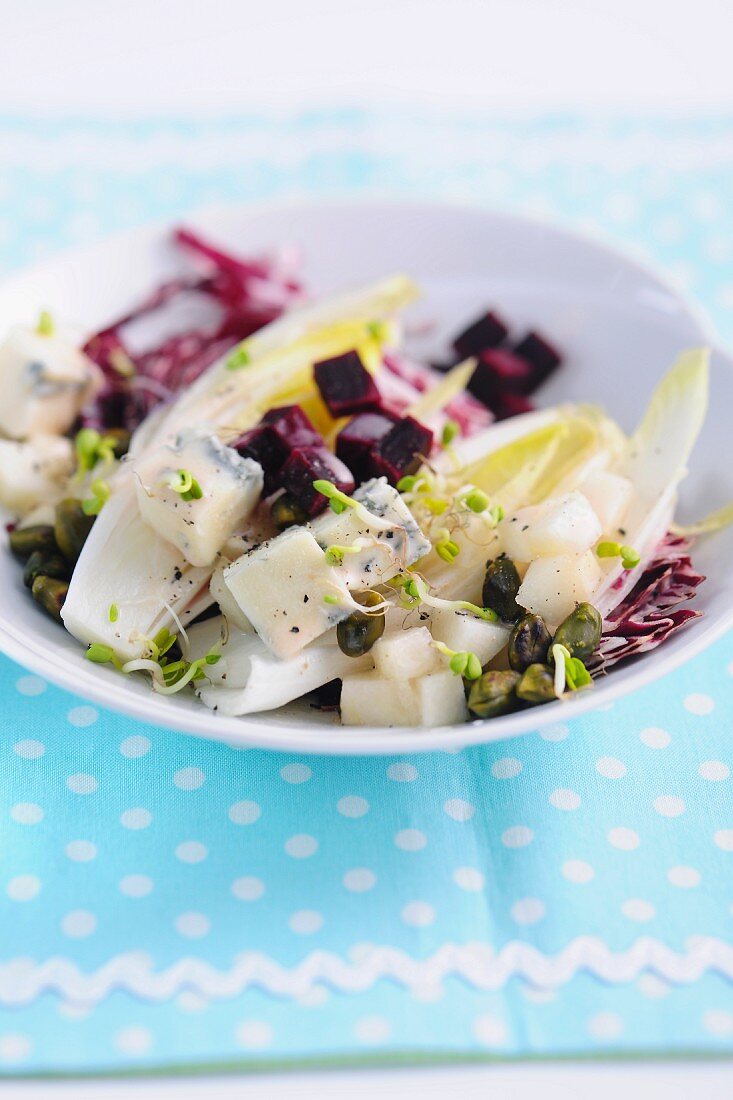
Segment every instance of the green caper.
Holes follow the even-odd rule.
[[[95,516],[89,516],[85,514],[79,501],[73,498],[63,500],[56,506],[54,530],[55,538],[59,548],[66,559],[74,565],[77,561],[86,540],[95,520]]]
[[[595,607],[588,603],[580,603],[576,607],[558,627],[553,640],[554,644],[561,644],[568,650],[571,656],[579,659],[584,662],[588,660],[598,647],[601,637],[603,622],[601,615]]]
[[[551,635],[544,621],[539,615],[527,614],[521,618],[514,628],[510,637],[508,649],[508,658],[511,668],[519,672],[524,672],[532,663],[545,663],[551,641]]]
[[[280,531],[292,526],[305,524],[308,520],[307,514],[298,502],[289,493],[284,493],[275,500],[271,506],[271,518]]]
[[[102,434],[104,440],[111,443],[114,456],[119,460],[128,453],[131,436],[131,432],[124,428],[119,427],[104,430]]]
[[[9,543],[11,551],[22,559],[27,559],[34,551],[40,551],[49,554],[56,552],[58,548],[56,543],[53,526],[47,525],[33,525],[23,528],[16,528],[9,534]]]
[[[368,652],[384,633],[385,619],[383,614],[369,614],[365,612],[355,611],[337,625],[337,638],[338,644],[343,653],[351,657],[358,657]],[[375,607],[383,602],[382,597],[371,591],[360,593],[354,593],[355,600],[366,607]]]
[[[516,566],[512,560],[503,554],[492,561],[488,562],[482,590],[482,598],[483,606],[494,610],[503,621],[513,622],[522,615],[522,610],[516,602],[516,598],[521,582]]]
[[[58,553],[49,556],[42,551],[34,551],[27,560],[23,573],[23,579],[25,586],[31,589],[37,576],[47,576],[56,579],[69,580],[69,569],[68,564]]]
[[[32,592],[33,597],[50,616],[61,622],[61,612],[69,587],[67,581],[40,575],[33,581]]]
[[[493,718],[507,713],[516,708],[517,704],[515,689],[520,677],[517,672],[508,670],[504,671],[492,670],[483,673],[481,677],[472,683],[468,699],[468,709],[478,718]]]
[[[525,670],[516,688],[517,697],[524,702],[535,705],[552,701],[556,698],[553,672],[550,667],[542,663],[533,663]]]

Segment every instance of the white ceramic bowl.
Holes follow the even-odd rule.
[[[435,322],[435,332],[414,350],[437,353],[446,337],[488,304],[494,306],[520,331],[530,324],[544,331],[567,352],[567,363],[539,395],[543,406],[565,399],[600,402],[628,429],[634,426],[654,384],[681,349],[709,340],[693,310],[663,281],[637,263],[596,242],[544,224],[487,211],[442,205],[367,203],[220,209],[191,218],[192,224],[236,249],[252,253],[291,241],[303,250],[306,282],[316,292],[327,292],[403,269],[423,284],[426,298],[412,314]],[[705,614],[658,649],[616,670],[579,698],[488,721],[434,730],[342,728],[336,719],[301,703],[264,715],[228,719],[206,709],[192,696],[158,697],[141,677],[124,677],[88,662],[79,643],[45,617],[24,590],[17,561],[0,551],[0,648],[23,665],[89,700],[153,723],[215,739],[304,752],[349,753],[417,751],[507,738],[603,706],[672,669],[718,637],[733,622],[733,529],[699,541],[694,562],[708,577],[694,603]],[[126,234],[25,271],[0,285],[0,332],[17,320],[31,320],[42,305],[90,330],[120,314],[181,263],[162,226]],[[733,408],[733,362],[720,352],[713,357],[711,409],[681,494],[681,514],[699,516],[733,496],[730,413]]]

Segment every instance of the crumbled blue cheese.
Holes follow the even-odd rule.
[[[70,441],[64,437],[52,435],[41,435],[24,442],[12,440],[0,440],[0,504],[15,514],[23,515],[39,505],[57,498],[61,492],[66,480],[72,473],[74,464],[73,447]]]
[[[145,453],[133,463],[140,516],[148,526],[179,549],[190,564],[201,567],[212,565],[221,549],[257,505],[263,486],[263,474],[260,465],[250,458],[243,458],[237,452],[221,443],[214,434],[190,429],[170,442]],[[187,500],[171,486],[181,470],[189,473],[199,485],[202,496]]]
[[[70,337],[57,330],[47,335],[26,326],[17,325],[12,328],[0,346],[0,432],[13,439],[23,439],[42,433],[61,435],[70,429],[79,413],[101,382],[100,370],[76,346]]]

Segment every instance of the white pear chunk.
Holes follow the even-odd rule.
[[[409,726],[417,723],[418,698],[414,683],[407,680],[400,681],[380,676],[374,671],[348,676],[343,679],[340,704],[342,726]]]
[[[468,714],[462,676],[455,675],[446,668],[413,682],[418,704],[418,717],[411,723],[427,728],[463,723],[467,720]]]
[[[580,555],[589,549],[602,535],[601,523],[586,497],[578,491],[573,491],[557,499],[519,510],[502,523],[502,535],[504,550],[516,562],[530,562],[537,558],[561,555]]]
[[[133,465],[140,516],[149,527],[178,548],[190,564],[201,567],[210,566],[225,543],[243,523],[257,505],[263,486],[263,474],[260,465],[223,444],[211,433],[193,430],[181,433],[171,442],[144,453]],[[198,483],[202,494],[200,498],[186,499],[169,484],[179,471],[188,471]]]
[[[506,646],[509,640],[510,630],[505,624],[485,621],[467,611],[456,611],[440,608],[430,608],[431,629],[433,638],[444,643],[447,647],[457,652],[472,652],[477,656],[482,665],[486,664]]]
[[[413,627],[382,636],[372,647],[371,652],[377,674],[387,679],[406,680],[419,678],[440,670],[446,664],[434,645],[430,631],[424,627]]]
[[[240,609],[272,652],[284,659],[292,657],[351,612],[355,605],[338,569],[327,564],[323,551],[311,532],[304,527],[294,526],[240,558],[224,570],[224,582]]]
[[[61,436],[49,435],[38,435],[24,443],[11,440],[0,440],[0,504],[15,514],[23,514],[57,497],[62,490],[65,482],[72,473],[74,464],[73,445],[69,440]]]
[[[71,428],[78,414],[100,384],[101,376],[97,367],[77,347],[71,336],[55,329],[46,334],[28,326],[17,325],[11,328],[0,347],[0,431],[11,438],[24,439],[37,434],[61,435]]]
[[[254,631],[253,626],[241,609],[224,579],[224,573],[231,563],[228,559],[222,559],[213,572],[210,584],[210,591],[214,600],[218,605],[224,617],[231,626],[251,635]]]
[[[597,470],[586,477],[579,488],[597,515],[604,533],[615,535],[619,534],[618,528],[623,522],[634,492],[632,483],[628,478],[603,470]]]
[[[577,557],[563,556],[539,558],[530,563],[516,597],[518,604],[529,612],[541,615],[551,629],[555,629],[579,602],[592,602],[592,594],[604,576],[594,553],[589,551]]]

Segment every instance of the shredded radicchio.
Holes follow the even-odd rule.
[[[131,430],[139,424],[156,405],[192,383],[202,372],[230,348],[276,318],[303,296],[299,282],[293,277],[291,257],[246,259],[225,253],[188,230],[175,231],[174,242],[192,255],[199,270],[164,283],[129,313],[89,338],[83,350],[102,369],[105,385],[91,408],[85,411],[84,423],[97,428],[124,427]],[[134,321],[151,320],[165,309],[183,303],[187,306],[198,297],[213,317],[207,324],[200,322],[166,337],[162,342],[141,352],[132,351],[127,333]]]
[[[679,608],[680,604],[691,599],[705,578],[694,569],[689,555],[690,541],[670,533],[661,542],[654,557],[644,569],[634,587],[606,619],[600,645],[590,664],[590,671],[595,675],[603,673],[618,662],[653,649],[692,619],[699,617],[701,612],[688,608]]]
[[[380,389],[384,405],[397,414],[402,414],[418,395],[432,388],[440,378],[437,371],[399,352],[391,350],[384,355],[385,372],[380,376]],[[446,417],[453,419],[458,425],[463,435],[470,436],[489,426],[494,418],[486,406],[465,390],[452,399],[445,407]]]

